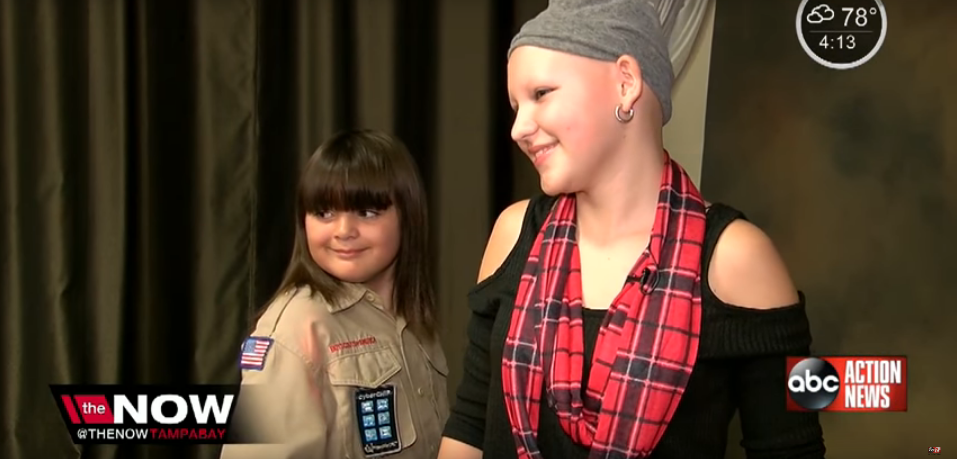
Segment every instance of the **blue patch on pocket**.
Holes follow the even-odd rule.
[[[392,386],[384,386],[374,389],[357,389],[355,393],[355,407],[358,431],[366,457],[378,457],[399,452],[402,448],[399,440],[395,415],[396,388]]]

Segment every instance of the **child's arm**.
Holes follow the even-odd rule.
[[[224,445],[220,459],[248,459],[257,458],[286,459],[327,456],[326,443],[331,426],[327,421],[320,399],[321,389],[317,384],[320,369],[302,357],[298,351],[286,346],[280,341],[254,337],[268,341],[268,348],[261,364],[243,365],[242,390],[234,417],[233,428],[238,435],[252,444]]]

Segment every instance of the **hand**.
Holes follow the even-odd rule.
[[[306,322],[303,326],[308,328],[300,334],[301,338],[300,346],[306,359],[313,364],[314,369],[320,368],[323,364],[323,355],[319,344],[314,333],[310,322]],[[321,409],[321,387],[318,378],[313,374],[307,374],[309,390],[317,409]]]

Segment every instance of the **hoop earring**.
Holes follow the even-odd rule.
[[[626,123],[632,120],[634,116],[634,108],[629,109],[625,117],[622,116],[621,111],[622,106],[618,105],[615,109],[615,116],[618,121],[622,123]]]

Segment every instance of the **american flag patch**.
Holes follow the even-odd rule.
[[[253,336],[246,339],[243,345],[240,360],[240,368],[244,370],[249,370],[260,371],[264,368],[266,355],[273,341],[272,338],[262,337],[257,337]]]

